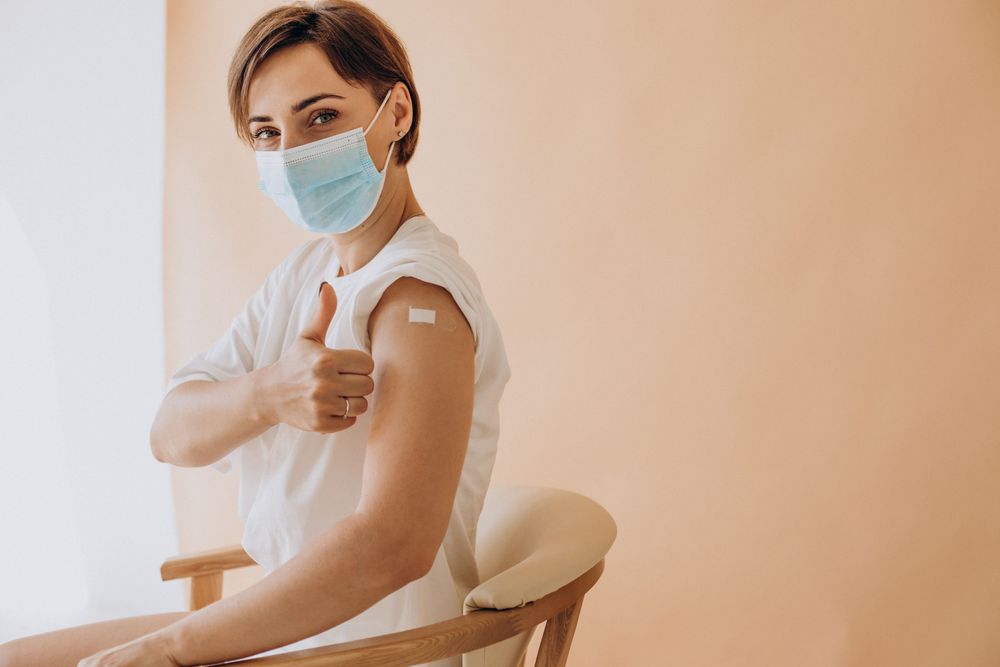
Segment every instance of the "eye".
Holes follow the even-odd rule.
[[[271,128],[264,127],[257,130],[251,135],[255,140],[260,139],[268,139],[278,135],[277,134],[276,131]],[[273,132],[274,134],[266,136],[262,135],[266,132]]]
[[[335,119],[341,114],[334,110],[321,110],[313,117],[312,122],[313,125],[326,124],[333,121]],[[319,119],[326,119],[319,122],[315,122],[321,120]]]
[[[327,124],[339,117],[340,113],[334,110],[321,110],[316,113],[311,120],[311,125],[318,125]],[[268,127],[263,127],[251,133],[252,138],[256,141],[261,140],[267,140],[278,136],[278,132],[272,128]]]

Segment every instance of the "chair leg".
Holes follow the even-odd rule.
[[[189,608],[192,612],[222,599],[223,572],[213,572],[213,573],[191,576],[191,582]]]
[[[547,620],[534,667],[565,667],[583,601],[582,597],[558,614]]]

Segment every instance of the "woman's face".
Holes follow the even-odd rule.
[[[291,148],[360,127],[364,129],[372,121],[381,100],[375,101],[368,89],[348,84],[334,69],[323,50],[314,44],[306,43],[284,47],[270,54],[258,67],[250,84],[248,93],[249,127],[255,151],[273,151]],[[396,139],[397,130],[408,128],[408,102],[404,84],[397,83],[388,102],[365,137],[372,163],[380,166],[385,163],[389,144]],[[403,118],[396,118],[397,101],[402,101]]]

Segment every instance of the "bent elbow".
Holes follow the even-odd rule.
[[[396,569],[396,581],[397,587],[402,587],[427,575],[430,571],[433,564],[433,559],[428,559],[422,555],[412,554],[407,554],[402,557],[400,562]]]
[[[358,528],[371,547],[368,558],[370,569],[369,575],[373,581],[378,580],[383,585],[395,590],[424,577],[431,571],[444,538],[443,531],[434,531],[421,522],[405,527],[387,525],[388,521],[380,520],[364,513],[358,513],[357,517],[360,521]],[[371,536],[378,536],[372,541]]]
[[[153,457],[159,462],[184,467],[190,466],[187,462],[186,453],[192,448],[185,446],[176,440],[171,438],[169,433],[164,432],[164,429],[157,429],[155,425],[150,432],[149,438],[150,448]]]
[[[171,463],[172,461],[170,424],[164,411],[164,407],[166,402],[165,398],[155,416],[148,432],[148,438],[150,450],[155,460],[162,463]]]
[[[176,438],[164,424],[154,421],[149,433],[149,444],[152,455],[158,462],[176,465],[181,465],[178,454],[178,452],[183,450]]]
[[[426,540],[415,539],[410,535],[390,535],[383,531],[379,543],[378,550],[369,561],[373,569],[373,578],[379,579],[392,590],[396,590],[428,574],[432,568],[436,555],[436,550],[429,549]]]
[[[432,548],[422,540],[407,540],[403,548],[398,549],[399,556],[396,569],[401,586],[422,578],[431,571],[437,554],[437,548]]]
[[[155,460],[162,463],[167,463],[166,457],[163,451],[161,442],[155,422],[154,423],[150,430],[148,438],[149,440],[150,450]]]

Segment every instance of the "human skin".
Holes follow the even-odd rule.
[[[348,84],[332,66],[321,48],[312,44],[299,44],[274,51],[257,69],[248,89],[248,118],[269,117],[270,121],[252,120],[248,127],[254,138],[253,150],[267,151],[291,148],[358,127],[367,127],[381,102],[363,87]],[[150,429],[151,448],[157,460],[181,466],[204,466],[219,460],[237,447],[275,425],[273,415],[264,414],[261,397],[274,383],[261,383],[261,376],[268,372],[263,368],[224,382],[192,381],[178,386],[165,397]],[[333,432],[351,427],[368,406],[364,397],[371,392],[371,360],[363,350],[326,351],[319,339],[319,346],[297,341],[288,356],[309,357],[304,365],[320,368],[326,386],[308,386],[301,381],[289,386],[283,395],[271,398],[288,406],[285,422],[310,431]],[[364,265],[382,248],[405,220],[422,212],[411,188],[407,168],[392,161],[387,168],[385,185],[373,213],[358,227],[345,233],[328,235],[341,266],[349,273]],[[399,81],[393,88],[389,101],[365,137],[370,157],[377,167],[384,165],[390,142],[405,136],[412,122],[412,105],[407,87]],[[291,106],[320,93],[333,93],[344,97],[320,99],[294,113]],[[314,404],[304,398],[317,390],[327,398]],[[341,396],[349,397],[352,417],[342,419],[345,404]],[[286,376],[295,374],[289,363],[281,365]]]
[[[349,620],[387,595],[428,572],[445,535],[470,435],[474,388],[474,347],[471,329],[447,289],[412,278],[401,278],[387,288],[367,324],[371,341],[372,419],[363,470],[361,498],[354,512],[309,543],[297,555],[251,587],[197,611],[126,618],[25,637],[0,646],[0,667],[19,665],[191,665],[237,659],[292,643]],[[219,383],[196,381],[181,384],[165,398],[153,430],[162,460],[179,465],[208,465],[248,439],[303,410],[302,388],[282,381],[328,355],[314,347],[315,354],[280,360],[240,378]],[[289,148],[357,127],[365,127],[381,102],[365,89],[344,82],[317,46],[297,45],[275,52],[262,64],[250,86],[249,115],[272,118],[251,128],[271,127],[278,134],[256,150]],[[349,273],[368,263],[407,218],[420,213],[404,166],[392,163],[377,207],[359,229],[329,236],[342,266]],[[385,108],[366,138],[374,164],[383,165],[390,142],[410,127],[413,112],[405,85],[397,83]],[[332,288],[326,285],[303,339],[316,335],[335,314],[336,298]],[[413,325],[408,318],[410,306],[436,310],[444,326]],[[319,92],[335,92],[345,98],[319,100],[294,115],[290,106]],[[218,424],[211,436],[195,439],[190,433],[212,421]],[[342,114],[321,116],[317,111],[332,108]]]
[[[456,303],[444,289],[412,278],[401,278],[389,287],[370,319],[375,388],[371,429],[364,464],[361,498],[355,512],[309,544],[299,554],[252,587],[190,615],[165,629],[172,655],[182,664],[229,660],[277,647],[319,632],[351,618],[400,587],[428,572],[446,531],[469,438],[473,400],[473,335]],[[435,310],[444,317],[463,324],[454,328],[413,325],[407,320],[410,305]]]

